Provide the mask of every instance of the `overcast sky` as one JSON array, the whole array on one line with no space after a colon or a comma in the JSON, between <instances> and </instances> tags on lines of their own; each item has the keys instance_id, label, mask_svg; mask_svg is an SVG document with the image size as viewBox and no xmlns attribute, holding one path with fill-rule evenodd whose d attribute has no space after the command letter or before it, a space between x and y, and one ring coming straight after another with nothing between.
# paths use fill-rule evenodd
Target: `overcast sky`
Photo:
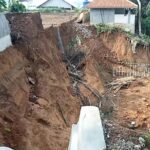
<instances>
[{"instance_id":1,"label":"overcast sky","mask_svg":"<svg viewBox=\"0 0 150 150\"><path fill-rule=\"evenodd\" d=\"M65 0L72 4L76 6L82 6L84 0ZM92 0L88 0L90 1Z\"/></svg>"},{"instance_id":2,"label":"overcast sky","mask_svg":"<svg viewBox=\"0 0 150 150\"><path fill-rule=\"evenodd\" d=\"M64 0L66 1L73 5L78 7L82 6L84 0ZM34 1L35 4L40 4L45 1L47 0L31 0ZM5 0L7 2L10 0ZM88 0L91 1L93 0Z\"/></svg>"},{"instance_id":3,"label":"overcast sky","mask_svg":"<svg viewBox=\"0 0 150 150\"><path fill-rule=\"evenodd\" d=\"M83 1L84 0L65 0L74 5L80 6L81 4L82 6Z\"/></svg>"}]
</instances>

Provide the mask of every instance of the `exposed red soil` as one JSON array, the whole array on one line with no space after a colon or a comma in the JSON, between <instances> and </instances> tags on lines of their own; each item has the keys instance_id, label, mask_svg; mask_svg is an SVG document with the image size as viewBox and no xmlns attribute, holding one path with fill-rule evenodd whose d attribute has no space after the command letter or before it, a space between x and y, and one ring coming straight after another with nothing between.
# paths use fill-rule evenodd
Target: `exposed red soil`
<instances>
[{"instance_id":1,"label":"exposed red soil","mask_svg":"<svg viewBox=\"0 0 150 150\"><path fill-rule=\"evenodd\" d=\"M140 130L144 129L145 130L150 131L150 113L149 115L150 109L150 78L145 78L143 79L139 79L136 81L135 81L126 89L121 90L117 96L116 100L114 102L116 106L115 110L113 114L115 116L111 117L114 118L115 122L116 122L125 127L128 128L132 121L134 121L135 122L138 129Z\"/></svg>"},{"instance_id":2,"label":"exposed red soil","mask_svg":"<svg viewBox=\"0 0 150 150\"><path fill-rule=\"evenodd\" d=\"M45 32L43 29L41 20L39 14L8 14L7 17L11 25L12 34L15 36L19 34L18 40L16 41L14 46L7 49L7 50L0 54L0 65L1 69L0 74L0 93L1 97L0 106L1 109L0 114L0 141L1 145L9 146L17 150L50 150L67 149L70 132L70 128L71 124L76 122L79 113L80 103L71 95L70 90L71 89L68 75L64 65L61 60L60 53L55 42L55 29L51 28Z\"/></svg>"},{"instance_id":3,"label":"exposed red soil","mask_svg":"<svg viewBox=\"0 0 150 150\"><path fill-rule=\"evenodd\" d=\"M118 60L125 61L141 63L149 63L150 61L150 46L146 47L138 44L136 48L136 53L133 53L131 41L130 40L125 34L121 33L105 33L100 35L100 39L106 47L112 51L113 52L115 52L118 59Z\"/></svg>"}]
</instances>

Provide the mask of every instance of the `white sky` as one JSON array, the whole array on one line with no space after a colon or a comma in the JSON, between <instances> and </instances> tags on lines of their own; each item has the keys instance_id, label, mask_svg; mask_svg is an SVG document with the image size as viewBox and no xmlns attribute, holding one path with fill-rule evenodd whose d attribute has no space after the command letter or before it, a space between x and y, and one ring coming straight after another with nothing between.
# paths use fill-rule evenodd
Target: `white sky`
<instances>
[{"instance_id":1,"label":"white sky","mask_svg":"<svg viewBox=\"0 0 150 150\"><path fill-rule=\"evenodd\" d=\"M65 0L74 5L80 6L78 5L82 5L83 1L84 0Z\"/></svg>"},{"instance_id":2,"label":"white sky","mask_svg":"<svg viewBox=\"0 0 150 150\"><path fill-rule=\"evenodd\" d=\"M77 6L78 7L82 6L84 0L64 0L66 1L73 5ZM43 2L47 0L32 0L36 6L37 3L37 5L42 3ZM4 0L7 2L8 2L8 0ZM88 0L91 1L93 0Z\"/></svg>"},{"instance_id":3,"label":"white sky","mask_svg":"<svg viewBox=\"0 0 150 150\"><path fill-rule=\"evenodd\" d=\"M72 4L76 6L81 6L82 5L84 0L65 0ZM91 1L93 0L88 0Z\"/></svg>"},{"instance_id":4,"label":"white sky","mask_svg":"<svg viewBox=\"0 0 150 150\"><path fill-rule=\"evenodd\" d=\"M66 1L73 5L78 6L78 7L82 6L84 0L64 0ZM44 1L47 1L45 0L33 0L35 4L36 3L40 3ZM93 0L88 0L91 1Z\"/></svg>"}]
</instances>

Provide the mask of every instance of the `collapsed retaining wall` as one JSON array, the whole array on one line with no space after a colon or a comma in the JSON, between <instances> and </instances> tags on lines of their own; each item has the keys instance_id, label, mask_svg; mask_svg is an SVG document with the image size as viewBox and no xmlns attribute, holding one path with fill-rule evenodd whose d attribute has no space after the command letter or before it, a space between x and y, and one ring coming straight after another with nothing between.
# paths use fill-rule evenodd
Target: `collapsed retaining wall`
<instances>
[{"instance_id":1,"label":"collapsed retaining wall","mask_svg":"<svg viewBox=\"0 0 150 150\"><path fill-rule=\"evenodd\" d=\"M7 48L12 45L11 40L10 33L10 29L9 24L5 16L5 14L1 13L0 14L0 52L6 49Z\"/></svg>"}]
</instances>

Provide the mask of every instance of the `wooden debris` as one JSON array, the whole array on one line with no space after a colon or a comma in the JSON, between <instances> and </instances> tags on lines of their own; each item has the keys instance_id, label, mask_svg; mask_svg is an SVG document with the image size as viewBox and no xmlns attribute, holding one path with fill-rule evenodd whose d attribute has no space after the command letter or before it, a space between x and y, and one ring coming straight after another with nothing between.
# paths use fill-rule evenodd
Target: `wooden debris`
<instances>
[{"instance_id":1,"label":"wooden debris","mask_svg":"<svg viewBox=\"0 0 150 150\"><path fill-rule=\"evenodd\" d=\"M110 88L114 90L114 93L117 93L121 88L129 86L132 82L136 80L136 78L132 77L123 77L125 78L121 78L117 79L114 81L106 85L109 86L110 86Z\"/></svg>"},{"instance_id":2,"label":"wooden debris","mask_svg":"<svg viewBox=\"0 0 150 150\"><path fill-rule=\"evenodd\" d=\"M94 95L99 99L103 97L95 90L88 85L84 82L80 80L78 80L78 82L84 85L87 89L91 91L93 95Z\"/></svg>"}]
</instances>

